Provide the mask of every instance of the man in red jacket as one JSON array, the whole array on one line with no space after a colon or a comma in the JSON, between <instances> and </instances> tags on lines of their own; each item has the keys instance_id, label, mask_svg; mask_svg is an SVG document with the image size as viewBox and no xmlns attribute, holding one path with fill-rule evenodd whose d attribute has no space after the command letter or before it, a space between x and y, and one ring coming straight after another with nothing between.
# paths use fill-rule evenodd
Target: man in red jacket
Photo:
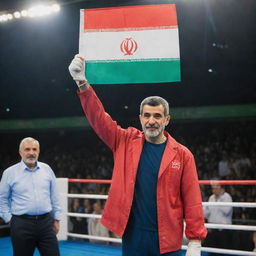
<instances>
[{"instance_id":1,"label":"man in red jacket","mask_svg":"<svg viewBox=\"0 0 256 256\"><path fill-rule=\"evenodd\" d=\"M122 256L129 256L175 256L181 255L181 249L183 233L183 223L185 218L186 226L185 233L189 241L186 256L200 256L201 240L206 237L207 232L204 226L204 218L201 198L194 158L191 152L172 138L165 130L170 120L169 107L166 100L157 96L148 97L142 101L140 108L140 120L143 132L133 127L124 130L106 113L102 104L85 77L85 62L81 56L76 55L69 67L69 71L79 88L78 94L85 114L92 128L113 152L114 158L114 167L111 186L101 221L111 231L122 237Z\"/></svg>"}]
</instances>

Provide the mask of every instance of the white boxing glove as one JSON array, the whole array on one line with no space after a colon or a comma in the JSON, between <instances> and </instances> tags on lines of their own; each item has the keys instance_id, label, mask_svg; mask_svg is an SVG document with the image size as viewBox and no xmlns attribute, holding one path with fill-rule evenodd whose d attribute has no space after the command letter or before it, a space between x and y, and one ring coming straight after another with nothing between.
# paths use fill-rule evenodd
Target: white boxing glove
<instances>
[{"instance_id":1,"label":"white boxing glove","mask_svg":"<svg viewBox=\"0 0 256 256\"><path fill-rule=\"evenodd\" d=\"M186 251L186 256L201 256L201 242L199 241L190 241L188 244L187 253Z\"/></svg>"},{"instance_id":2,"label":"white boxing glove","mask_svg":"<svg viewBox=\"0 0 256 256\"><path fill-rule=\"evenodd\" d=\"M70 73L72 77L76 82L83 81L87 81L86 77L85 76L85 63L84 58L80 55L77 54L72 61L68 68Z\"/></svg>"}]
</instances>

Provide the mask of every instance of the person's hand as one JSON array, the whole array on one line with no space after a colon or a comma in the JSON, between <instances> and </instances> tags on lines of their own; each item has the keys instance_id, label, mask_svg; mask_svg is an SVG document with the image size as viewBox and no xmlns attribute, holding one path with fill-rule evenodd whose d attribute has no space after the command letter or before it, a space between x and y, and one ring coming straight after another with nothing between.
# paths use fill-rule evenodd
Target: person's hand
<instances>
[{"instance_id":1,"label":"person's hand","mask_svg":"<svg viewBox=\"0 0 256 256\"><path fill-rule=\"evenodd\" d=\"M80 55L77 54L72 61L68 68L71 75L73 79L77 82L82 81L86 82L88 80L85 77L85 63L84 58Z\"/></svg>"},{"instance_id":2,"label":"person's hand","mask_svg":"<svg viewBox=\"0 0 256 256\"><path fill-rule=\"evenodd\" d=\"M201 254L201 242L199 241L190 241L188 245L187 252L186 251L186 256L200 256Z\"/></svg>"},{"instance_id":3,"label":"person's hand","mask_svg":"<svg viewBox=\"0 0 256 256\"><path fill-rule=\"evenodd\" d=\"M53 228L56 234L59 232L59 221L58 220L54 220L53 224Z\"/></svg>"}]
</instances>

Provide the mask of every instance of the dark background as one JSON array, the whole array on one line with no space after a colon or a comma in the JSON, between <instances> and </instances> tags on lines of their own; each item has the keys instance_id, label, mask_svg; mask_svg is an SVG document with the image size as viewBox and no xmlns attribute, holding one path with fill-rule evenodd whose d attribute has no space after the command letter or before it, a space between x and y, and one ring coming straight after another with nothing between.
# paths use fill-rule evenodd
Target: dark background
<instances>
[{"instance_id":1,"label":"dark background","mask_svg":"<svg viewBox=\"0 0 256 256\"><path fill-rule=\"evenodd\" d=\"M176 3L179 27L181 62L181 82L156 84L118 85L98 85L94 86L106 109L115 118L128 118L137 116L139 103L145 97L151 95L159 95L165 97L170 103L170 107L180 107L255 103L256 95L256 76L255 72L256 62L256 0L193 0L189 1L179 0L170 3ZM126 0L114 1L61 1L61 11L55 15L39 18L26 18L0 23L0 119L24 119L83 115L76 93L76 84L72 81L67 68L74 55L78 50L79 26L79 9L86 8L127 5L168 3L171 1L130 1ZM14 11L29 7L29 1L0 0L0 10ZM207 72L210 68L214 72Z\"/></svg>"}]
</instances>

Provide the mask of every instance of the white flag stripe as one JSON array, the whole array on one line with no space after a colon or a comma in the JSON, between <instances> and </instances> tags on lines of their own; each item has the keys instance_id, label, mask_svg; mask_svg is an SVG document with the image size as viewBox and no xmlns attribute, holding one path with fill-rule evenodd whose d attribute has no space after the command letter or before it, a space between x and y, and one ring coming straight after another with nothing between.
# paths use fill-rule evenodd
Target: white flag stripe
<instances>
[{"instance_id":1,"label":"white flag stripe","mask_svg":"<svg viewBox=\"0 0 256 256\"><path fill-rule=\"evenodd\" d=\"M125 59L129 60L138 59L171 58L178 59L180 58L179 47L178 29L161 29L159 30L131 31L113 32L100 32L80 33L80 48L79 50L80 54L84 56L86 60L90 61L97 60L112 60ZM137 45L137 50L131 55L126 55L122 52L120 48L122 41L127 38L131 38L136 41Z\"/></svg>"}]
</instances>

